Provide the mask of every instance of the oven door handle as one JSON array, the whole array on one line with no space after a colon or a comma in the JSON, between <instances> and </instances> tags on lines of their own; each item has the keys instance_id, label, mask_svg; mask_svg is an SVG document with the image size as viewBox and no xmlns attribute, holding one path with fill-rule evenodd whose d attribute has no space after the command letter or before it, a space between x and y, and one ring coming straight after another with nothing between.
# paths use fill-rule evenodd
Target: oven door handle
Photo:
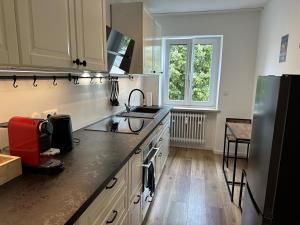
<instances>
[{"instance_id":1,"label":"oven door handle","mask_svg":"<svg viewBox=\"0 0 300 225\"><path fill-rule=\"evenodd\" d=\"M150 163L146 164L142 164L142 167L149 168L151 164L151 160L152 162L153 160L156 156L158 153L160 148L153 147L155 148L151 149L157 151L155 153L150 160Z\"/></svg>"}]
</instances>

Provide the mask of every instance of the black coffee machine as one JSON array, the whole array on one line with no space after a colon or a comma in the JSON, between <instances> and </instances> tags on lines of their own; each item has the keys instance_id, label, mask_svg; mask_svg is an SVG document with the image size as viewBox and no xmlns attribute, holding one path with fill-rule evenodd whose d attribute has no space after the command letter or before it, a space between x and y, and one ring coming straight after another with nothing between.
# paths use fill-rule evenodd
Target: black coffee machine
<instances>
[{"instance_id":1,"label":"black coffee machine","mask_svg":"<svg viewBox=\"0 0 300 225\"><path fill-rule=\"evenodd\" d=\"M73 148L73 141L72 128L71 117L68 115L56 115L52 116L49 116L48 119L51 123L53 127L52 140L51 148L56 148L60 150L60 152L67 152L72 150Z\"/></svg>"}]
</instances>

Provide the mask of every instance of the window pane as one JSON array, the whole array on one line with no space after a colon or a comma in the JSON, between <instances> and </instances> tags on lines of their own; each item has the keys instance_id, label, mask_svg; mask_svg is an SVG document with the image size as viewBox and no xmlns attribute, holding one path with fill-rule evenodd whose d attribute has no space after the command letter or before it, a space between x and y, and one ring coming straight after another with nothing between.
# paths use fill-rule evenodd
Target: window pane
<instances>
[{"instance_id":1,"label":"window pane","mask_svg":"<svg viewBox=\"0 0 300 225\"><path fill-rule=\"evenodd\" d=\"M172 44L171 46L170 44L169 61L169 100L184 100L185 87L186 67L187 69L186 63L187 65L187 45L185 44Z\"/></svg>"},{"instance_id":2,"label":"window pane","mask_svg":"<svg viewBox=\"0 0 300 225\"><path fill-rule=\"evenodd\" d=\"M209 99L209 86L211 74L212 55L213 51L213 45L209 44L195 44L194 47L194 57L193 68L194 68L192 84L192 101L207 102Z\"/></svg>"}]
</instances>

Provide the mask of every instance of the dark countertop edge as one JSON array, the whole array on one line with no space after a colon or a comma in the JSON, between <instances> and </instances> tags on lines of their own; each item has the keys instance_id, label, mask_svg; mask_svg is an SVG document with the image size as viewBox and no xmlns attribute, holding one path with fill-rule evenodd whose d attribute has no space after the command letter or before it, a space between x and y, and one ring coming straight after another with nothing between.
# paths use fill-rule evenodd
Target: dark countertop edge
<instances>
[{"instance_id":1,"label":"dark countertop edge","mask_svg":"<svg viewBox=\"0 0 300 225\"><path fill-rule=\"evenodd\" d=\"M90 197L85 201L73 215L65 224L66 225L73 225L88 208L98 196L104 189L106 186L113 178L123 167L129 160L134 153L142 144L151 134L158 126L161 121L165 118L171 110L171 107L164 107L157 117L155 117L151 123L156 123L154 127L149 131L146 132L148 132L140 142L131 152L115 171L97 188L94 193L92 193ZM159 120L157 120L158 116L164 114ZM81 129L85 129L85 126L84 128Z\"/></svg>"}]
</instances>

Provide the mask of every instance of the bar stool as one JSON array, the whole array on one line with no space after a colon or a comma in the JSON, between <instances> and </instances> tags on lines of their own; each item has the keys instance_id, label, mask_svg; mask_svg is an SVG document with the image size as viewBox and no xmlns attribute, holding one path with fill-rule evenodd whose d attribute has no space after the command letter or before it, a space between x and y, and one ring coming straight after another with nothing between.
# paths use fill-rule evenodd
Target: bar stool
<instances>
[{"instance_id":1,"label":"bar stool","mask_svg":"<svg viewBox=\"0 0 300 225\"><path fill-rule=\"evenodd\" d=\"M225 149L224 147L223 157L225 157L226 165L227 169L228 167L228 162L230 158L234 158L234 156L230 156L230 144L233 143L235 144L236 140L234 136L230 133L227 133L226 131L226 136L225 143L227 139L227 154L225 153ZM251 119L247 119L233 118L226 118L226 123L230 122L231 123L242 123L251 124ZM246 144L247 146L247 156L245 157L237 157L237 159L244 159L248 160L249 154L249 148L250 142L248 141L239 141L239 143ZM224 128L227 129L227 128L228 127Z\"/></svg>"}]
</instances>

